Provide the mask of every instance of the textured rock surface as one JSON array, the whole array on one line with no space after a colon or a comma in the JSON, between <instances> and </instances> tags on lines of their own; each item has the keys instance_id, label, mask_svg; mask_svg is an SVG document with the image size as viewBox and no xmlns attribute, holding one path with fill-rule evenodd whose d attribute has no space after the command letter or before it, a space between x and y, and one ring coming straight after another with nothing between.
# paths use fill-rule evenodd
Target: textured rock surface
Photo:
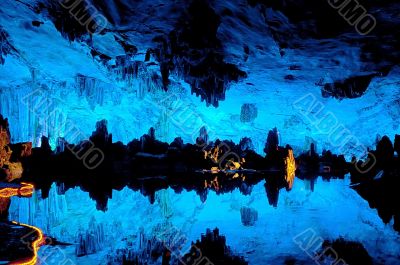
<instances>
[{"instance_id":1,"label":"textured rock surface","mask_svg":"<svg viewBox=\"0 0 400 265\"><path fill-rule=\"evenodd\" d=\"M32 198L13 198L10 209L10 219L34 225L41 228L46 235L56 238L61 242L76 243L79 232L89 230L89 224L94 215L97 224L104 224L104 248L96 253L78 258L75 254L75 245L66 246L64 253L76 264L92 264L104 260L116 258L114 264L121 264L122 256L131 257L138 255L149 261L148 264L162 264L158 261L147 259L151 254L151 249L159 249L156 242L166 242L177 250L171 255L185 255L190 249L191 242L195 242L208 228L218 226L221 232L226 238L226 243L236 255L243 256L249 263L258 265L282 263L289 253L304 264L308 264L314 261L292 239L312 227L318 237L335 239L345 234L347 240L360 242L375 261L384 260L386 264L397 264L399 260L398 255L400 248L398 241L399 236L392 226L384 223L373 208L350 187L348 180L331 179L328 183L320 178L315 181L315 188L313 192L307 189L307 182L297 178L292 191L280 190L276 208L269 205L263 182L254 186L251 193L244 195L238 188L223 194L210 190L204 203L195 190L190 191L176 187L155 191L156 200L152 204L148 198L151 190L146 190L147 195L141 193L140 187L136 188L126 187L119 191L113 189L106 212L96 210L96 204L87 192L78 187L70 188L63 194L57 193L63 189L53 184L46 199L41 198L39 190ZM244 227L240 218L240 210L242 206L257 209L259 216L254 226ZM47 252L41 252L40 257L57 256L58 252L54 252L54 248L49 247ZM171 199L168 204L174 211L166 211L166 201L158 199L167 196ZM307 245L311 237L307 234L305 240ZM143 181L151 185L151 180L147 179ZM326 227L337 227L332 230ZM157 179L156 183L163 182Z\"/></svg>"},{"instance_id":2,"label":"textured rock surface","mask_svg":"<svg viewBox=\"0 0 400 265\"><path fill-rule=\"evenodd\" d=\"M240 265L244 265L248 264L243 257L235 256L230 249L226 244L226 238L222 235L220 235L218 229L214 229L213 231L207 230L205 234L201 236L201 240L197 240L192 246L191 250L187 254L183 256L181 261L179 265L187 264L190 265L194 265L200 263L221 265L225 264Z\"/></svg>"},{"instance_id":3,"label":"textured rock surface","mask_svg":"<svg viewBox=\"0 0 400 265\"><path fill-rule=\"evenodd\" d=\"M20 162L11 162L10 160L12 156L13 151L11 150L10 141L10 136L8 120L3 118L0 113L0 180L11 181L17 179L21 177L23 172L22 165Z\"/></svg>"},{"instance_id":4,"label":"textured rock surface","mask_svg":"<svg viewBox=\"0 0 400 265\"><path fill-rule=\"evenodd\" d=\"M9 161L11 155L11 151L8 146L10 143L10 138L9 127L7 119L4 119L0 114L0 167L3 167L4 163Z\"/></svg>"},{"instance_id":5,"label":"textured rock surface","mask_svg":"<svg viewBox=\"0 0 400 265\"><path fill-rule=\"evenodd\" d=\"M242 105L241 110L240 118L241 122L250 122L254 121L257 117L258 112L257 108L255 104L251 104L247 103Z\"/></svg>"},{"instance_id":6,"label":"textured rock surface","mask_svg":"<svg viewBox=\"0 0 400 265\"><path fill-rule=\"evenodd\" d=\"M321 255L318 261L323 262L332 259L337 260L336 262L344 263L350 265L354 265L361 264L370 265L374 264L372 259L362 244L354 241L346 241L343 237L335 240L329 241L331 240L325 240L322 245L323 250L321 251Z\"/></svg>"},{"instance_id":7,"label":"textured rock surface","mask_svg":"<svg viewBox=\"0 0 400 265\"><path fill-rule=\"evenodd\" d=\"M242 224L245 226L253 226L258 219L258 213L255 209L246 207L242 207L240 210Z\"/></svg>"},{"instance_id":8,"label":"textured rock surface","mask_svg":"<svg viewBox=\"0 0 400 265\"><path fill-rule=\"evenodd\" d=\"M336 146L295 106L297 100L310 92L324 107L324 114L332 112L340 124L349 130L366 147L372 146L376 133L387 134L392 138L398 129L399 103L398 83L399 71L396 67L399 60L397 28L398 23L399 5L396 1L377 1L362 3L377 20L377 27L368 36L361 36L325 1L314 3L307 1L250 1L241 0L219 1L114 1L84 1L93 7L83 14L94 13L104 15L108 22L106 28L92 35L55 1L6 1L0 3L2 14L0 18L3 63L0 67L0 112L11 121L12 142L32 142L34 146L40 146L41 136L46 135L54 148L58 135L72 142L63 123L68 122L68 127L78 127L81 139L87 139L98 120L107 119L114 140L126 143L132 138L142 135L152 126L157 129L159 139L170 142L179 135L186 142L195 141L191 128L197 132L199 127L206 125L210 134L210 140L231 138L236 142L246 136L252 139L256 152L262 153L264 136L268 129L276 126L282 129L281 137L285 144L290 142L296 153L303 149L306 137L313 138L321 149L332 149ZM240 118L241 106L246 103L257 104L258 116L252 123L242 123ZM349 147L346 151L350 157L354 151ZM206 108L206 104L219 106Z\"/></svg>"}]
</instances>

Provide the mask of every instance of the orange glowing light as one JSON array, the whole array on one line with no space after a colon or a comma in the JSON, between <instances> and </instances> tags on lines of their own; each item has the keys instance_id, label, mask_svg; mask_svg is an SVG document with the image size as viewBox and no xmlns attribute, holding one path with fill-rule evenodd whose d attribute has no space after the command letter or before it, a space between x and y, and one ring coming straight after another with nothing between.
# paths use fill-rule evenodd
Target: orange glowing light
<instances>
[{"instance_id":1,"label":"orange glowing light","mask_svg":"<svg viewBox=\"0 0 400 265\"><path fill-rule=\"evenodd\" d=\"M21 185L23 186L19 188L5 188L0 190L0 197L3 198L9 198L13 196L29 197L32 196L34 188L35 187L31 184L22 182Z\"/></svg>"},{"instance_id":2,"label":"orange glowing light","mask_svg":"<svg viewBox=\"0 0 400 265\"><path fill-rule=\"evenodd\" d=\"M285 159L284 161L285 165L285 178L288 185L289 190L290 189L292 188L295 177L296 168L296 164L293 152L293 150L289 150L288 155Z\"/></svg>"},{"instance_id":3,"label":"orange glowing light","mask_svg":"<svg viewBox=\"0 0 400 265\"><path fill-rule=\"evenodd\" d=\"M25 224L18 223L14 221L12 223L30 228L36 231L37 232L39 236L38 237L32 244L33 252L34 256L28 260L24 261L20 261L9 263L12 265L33 265L37 263L37 253L41 245L42 246L45 242L44 237L42 232L39 228Z\"/></svg>"},{"instance_id":4,"label":"orange glowing light","mask_svg":"<svg viewBox=\"0 0 400 265\"><path fill-rule=\"evenodd\" d=\"M38 235L38 238L32 243L32 247L34 256L28 260L15 262L11 262L10 264L15 265L33 265L37 263L37 253L41 245L42 246L45 242L44 237L42 232L39 228L25 224L18 223L14 221L11 223L18 225L27 227L36 231ZM0 198L9 198L14 196L27 197L33 196L32 195L34 190L34 186L31 184L22 182L21 184L22 186L18 188L5 188L0 190Z\"/></svg>"}]
</instances>

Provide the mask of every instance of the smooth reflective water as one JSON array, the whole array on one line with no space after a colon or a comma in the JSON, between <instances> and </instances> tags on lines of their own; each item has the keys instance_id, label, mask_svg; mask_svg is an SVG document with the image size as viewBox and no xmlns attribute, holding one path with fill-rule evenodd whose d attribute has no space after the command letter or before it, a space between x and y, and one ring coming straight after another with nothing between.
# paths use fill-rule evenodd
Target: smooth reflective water
<instances>
[{"instance_id":1,"label":"smooth reflective water","mask_svg":"<svg viewBox=\"0 0 400 265\"><path fill-rule=\"evenodd\" d=\"M131 253L140 253L146 259L143 250L151 242L152 246L163 241L173 249L173 255L186 254L191 242L197 240L208 229L219 228L221 234L226 236L227 244L235 254L242 256L251 264L285 264L285 261L293 258L300 264L314 264L312 257L316 252L311 249L304 249L304 240L310 240L303 236L312 232L316 238L335 240L340 237L362 243L377 264L400 264L400 237L391 224L385 225L378 216L377 212L350 187L348 180L338 180L324 181L320 179L316 180L314 191L310 182L297 179L290 193L284 189L280 190L277 208L269 205L264 181L254 186L251 195L244 196L238 189L231 193L218 195L210 191L204 204L196 193L183 191L177 195L171 188L156 192L155 203L151 204L148 198L139 193L126 188L121 191L114 191L106 212L96 211L96 202L89 198L88 194L77 188L69 190L63 195L58 195L56 185L52 186L48 199L41 199L39 191L31 199L13 198L10 210L10 219L35 225L59 241L73 244L68 246L50 246L42 247L39 254L43 264L62 264L67 261L71 264L106 264L106 262L120 264L121 255L129 249ZM258 219L253 226L244 226L241 219L241 210L244 207L255 209L258 214ZM149 264L161 264L160 260L149 259ZM77 257L85 252L94 254Z\"/></svg>"}]
</instances>

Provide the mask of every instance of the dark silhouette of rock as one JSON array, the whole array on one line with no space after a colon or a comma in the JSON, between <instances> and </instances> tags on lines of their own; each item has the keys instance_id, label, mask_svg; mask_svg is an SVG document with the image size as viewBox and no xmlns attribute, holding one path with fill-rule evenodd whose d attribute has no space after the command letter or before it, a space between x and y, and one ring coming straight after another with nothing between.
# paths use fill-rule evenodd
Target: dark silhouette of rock
<instances>
[{"instance_id":1,"label":"dark silhouette of rock","mask_svg":"<svg viewBox=\"0 0 400 265\"><path fill-rule=\"evenodd\" d=\"M57 2L47 2L46 7L43 3L39 3L36 7L36 11L40 12L44 9L46 9L57 30L61 33L62 36L70 41L79 40L85 40L90 37L91 34L95 32L95 31L98 26L95 20L90 18L92 18L90 9L85 1L80 2L75 2L74 7L69 8L65 8ZM66 6L70 6L71 3L65 1ZM73 16L77 13L78 19Z\"/></svg>"},{"instance_id":2,"label":"dark silhouette of rock","mask_svg":"<svg viewBox=\"0 0 400 265\"><path fill-rule=\"evenodd\" d=\"M190 84L192 92L206 101L207 105L218 106L218 102L225 99L225 93L232 81L236 82L248 75L245 72L239 69L236 65L225 62L222 42L217 35L218 29L221 22L221 18L211 6L208 0L194 0L191 3L167 38L161 37L155 39L159 46L155 51L155 56L159 62L163 81L164 89L167 90L170 72L174 72L183 78L186 82Z\"/></svg>"},{"instance_id":3,"label":"dark silhouette of rock","mask_svg":"<svg viewBox=\"0 0 400 265\"><path fill-rule=\"evenodd\" d=\"M382 168L383 168L387 167L389 163L391 163L394 156L394 148L392 143L388 136L384 136L379 142L377 145L375 155L377 159L378 165Z\"/></svg>"},{"instance_id":4,"label":"dark silhouette of rock","mask_svg":"<svg viewBox=\"0 0 400 265\"><path fill-rule=\"evenodd\" d=\"M395 135L394 149L396 152L398 157L399 155L400 157L400 135L395 134L397 135Z\"/></svg>"},{"instance_id":5,"label":"dark silhouette of rock","mask_svg":"<svg viewBox=\"0 0 400 265\"><path fill-rule=\"evenodd\" d=\"M112 144L112 134L108 133L107 125L107 121L106 120L102 120L96 123L96 130L94 131L89 139L96 147L103 149Z\"/></svg>"},{"instance_id":6,"label":"dark silhouette of rock","mask_svg":"<svg viewBox=\"0 0 400 265\"><path fill-rule=\"evenodd\" d=\"M343 81L338 81L333 83L329 83L324 85L324 89L322 90L322 94L325 98L330 96L340 99L347 98L356 98L362 96L367 89L372 79L376 75L367 75L363 76L359 76L351 77Z\"/></svg>"},{"instance_id":7,"label":"dark silhouette of rock","mask_svg":"<svg viewBox=\"0 0 400 265\"><path fill-rule=\"evenodd\" d=\"M337 264L359 265L360 264L370 265L374 264L370 256L367 251L362 244L357 242L351 241L347 241L342 238L333 241L325 240L322 245L322 253L320 254L319 261L323 261L325 258L329 257L336 260Z\"/></svg>"},{"instance_id":8,"label":"dark silhouette of rock","mask_svg":"<svg viewBox=\"0 0 400 265\"><path fill-rule=\"evenodd\" d=\"M279 143L279 134L277 128L273 128L275 129L269 131L267 138L267 141L265 146L264 151L266 154L271 154L275 153L278 149Z\"/></svg>"},{"instance_id":9,"label":"dark silhouette of rock","mask_svg":"<svg viewBox=\"0 0 400 265\"><path fill-rule=\"evenodd\" d=\"M283 187L279 180L280 179L276 177L271 175L266 178L266 182L264 185L268 201L269 205L274 206L272 207L277 207L278 203L279 195L279 190Z\"/></svg>"},{"instance_id":10,"label":"dark silhouette of rock","mask_svg":"<svg viewBox=\"0 0 400 265\"><path fill-rule=\"evenodd\" d=\"M226 244L226 238L219 234L219 229L212 230L207 230L206 234L201 236L201 240L199 240L195 243L192 243L192 247L189 253L185 254L182 258L179 263L181 265L210 264L219 265L243 265L248 264L243 257L235 256L230 249Z\"/></svg>"},{"instance_id":11,"label":"dark silhouette of rock","mask_svg":"<svg viewBox=\"0 0 400 265\"><path fill-rule=\"evenodd\" d=\"M209 142L209 138L206 127L205 128L204 126L200 128L199 137L197 137L196 142L197 145L203 147L205 147Z\"/></svg>"},{"instance_id":12,"label":"dark silhouette of rock","mask_svg":"<svg viewBox=\"0 0 400 265\"><path fill-rule=\"evenodd\" d=\"M384 223L389 223L393 218L394 222L394 228L398 231L400 231L400 221L398 217L400 213L400 194L397 189L400 185L400 158L394 155L395 148L393 147L392 143L388 137L384 135L377 143L376 150L370 150L368 156L370 162L363 166L363 161L354 160L357 166L351 170L351 180L355 184L354 188L362 197L368 201L371 208L376 208L380 217ZM365 169L365 172L359 169Z\"/></svg>"},{"instance_id":13,"label":"dark silhouette of rock","mask_svg":"<svg viewBox=\"0 0 400 265\"><path fill-rule=\"evenodd\" d=\"M248 151L254 151L254 149L255 149L251 139L247 137L245 137L241 139L239 143L240 148L243 152Z\"/></svg>"},{"instance_id":14,"label":"dark silhouette of rock","mask_svg":"<svg viewBox=\"0 0 400 265\"><path fill-rule=\"evenodd\" d=\"M33 252L31 246L32 242L36 240L38 236L36 231L30 228L24 226L20 226L9 222L0 222L0 256L3 261L16 262L20 262L23 260L29 259L33 256Z\"/></svg>"}]
</instances>

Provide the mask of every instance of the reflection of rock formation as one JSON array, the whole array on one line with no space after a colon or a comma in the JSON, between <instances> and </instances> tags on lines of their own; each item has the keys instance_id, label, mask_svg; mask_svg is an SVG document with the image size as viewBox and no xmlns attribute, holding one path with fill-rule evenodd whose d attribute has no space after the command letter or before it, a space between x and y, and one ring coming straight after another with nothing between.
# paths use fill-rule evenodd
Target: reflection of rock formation
<instances>
[{"instance_id":1,"label":"reflection of rock formation","mask_svg":"<svg viewBox=\"0 0 400 265\"><path fill-rule=\"evenodd\" d=\"M351 241L347 241L342 238L332 241L323 241L321 254L319 253L317 262L329 262L329 264L340 264L357 265L361 264L366 265L372 265L373 263L372 259L364 247L361 243Z\"/></svg>"},{"instance_id":2,"label":"reflection of rock formation","mask_svg":"<svg viewBox=\"0 0 400 265\"><path fill-rule=\"evenodd\" d=\"M241 216L241 220L243 225L246 226L254 226L256 222L258 219L258 213L255 209L246 207L242 207L240 210Z\"/></svg>"},{"instance_id":3,"label":"reflection of rock formation","mask_svg":"<svg viewBox=\"0 0 400 265\"><path fill-rule=\"evenodd\" d=\"M243 104L241 108L240 121L244 123L249 122L251 122L255 120L258 114L258 112L257 108L255 104Z\"/></svg>"},{"instance_id":4,"label":"reflection of rock formation","mask_svg":"<svg viewBox=\"0 0 400 265\"><path fill-rule=\"evenodd\" d=\"M349 163L347 163L343 155L337 155L333 154L329 151L323 150L322 155L320 155L316 152L314 143L310 143L310 150L302 154L297 158L298 166L299 177L303 178L313 178L319 176L328 177L326 178L335 177L344 178L345 174L347 174L349 170Z\"/></svg>"},{"instance_id":5,"label":"reflection of rock formation","mask_svg":"<svg viewBox=\"0 0 400 265\"><path fill-rule=\"evenodd\" d=\"M400 221L398 217L400 216L400 194L397 189L400 185L400 157L394 155L395 149L397 148L398 142L396 142L394 146L388 137L384 136L377 144L376 151L370 151L369 156L370 161L367 164L362 161L353 161L356 163L351 172L351 179L354 185L354 189L365 199L369 202L370 206L377 209L379 215L385 223L389 223L393 218L394 222L394 228L398 231L400 231Z\"/></svg>"},{"instance_id":6,"label":"reflection of rock formation","mask_svg":"<svg viewBox=\"0 0 400 265\"><path fill-rule=\"evenodd\" d=\"M309 178L305 178L304 181L304 186L305 190L308 190L313 192L314 190L315 184L315 180L316 182L317 177L313 177Z\"/></svg>"},{"instance_id":7,"label":"reflection of rock formation","mask_svg":"<svg viewBox=\"0 0 400 265\"><path fill-rule=\"evenodd\" d=\"M34 182L37 188L42 190L42 197L47 198L51 183L56 181L64 185L62 190L77 186L89 192L90 197L96 200L98 209L105 210L113 189L119 189L128 185L135 190L139 190L150 197L150 201L154 202L156 192L169 186L179 189L195 190L205 201L207 193L203 190L211 189L219 193L224 193L239 188L246 193L252 192L250 187L264 178L264 171L271 169L275 172L289 172L286 176L282 173L280 177L287 187L291 187L294 175L291 166L294 161L289 147L283 148L278 146L265 159L252 150L252 144L250 138L244 138L238 145L231 141L220 141L210 142L207 131L204 127L200 129L200 134L196 145L184 144L178 137L170 144L158 141L155 136L154 128L137 140L133 140L126 146L121 143L112 143L112 136L108 133L106 121L101 121L96 124L96 129L88 141L84 141L76 145L70 144L60 139L58 143L58 152L53 152L48 144L47 138L42 137L42 146L38 148L20 148L18 153L31 153L31 155L22 159L26 171L25 179ZM85 154L94 148L101 150L104 155L104 160L98 167L91 170L86 167L87 163ZM219 166L226 171L213 175L206 172L201 173L201 177L196 176L199 169L208 169ZM243 173L243 168L248 165L255 169ZM232 169L232 173L226 172Z\"/></svg>"},{"instance_id":8,"label":"reflection of rock formation","mask_svg":"<svg viewBox=\"0 0 400 265\"><path fill-rule=\"evenodd\" d=\"M20 261L20 263L12 263L15 264L23 264L22 260L26 260L24 261L27 262L31 259L34 254L32 248L28 246L38 238L38 234L34 229L24 226L17 225L9 222L0 222L0 256L2 262L7 261L13 262ZM23 263L26 264L35 264L36 259L31 263Z\"/></svg>"},{"instance_id":9,"label":"reflection of rock formation","mask_svg":"<svg viewBox=\"0 0 400 265\"><path fill-rule=\"evenodd\" d=\"M118 264L129 265L133 264L133 265L156 264L168 265L171 258L171 253L166 246L169 246L171 240L175 239L178 231L172 228L172 224L168 223L167 222L166 227L157 227L161 230L151 231L151 235L146 234L143 228L140 228L136 235L124 240L126 243L126 247L116 249L112 255L108 255L107 260L107 264L118 265Z\"/></svg>"},{"instance_id":10,"label":"reflection of rock formation","mask_svg":"<svg viewBox=\"0 0 400 265\"><path fill-rule=\"evenodd\" d=\"M201 236L201 239L188 248L183 248L187 242L187 238L180 230L176 228L170 223L165 223L158 226L149 234L145 233L143 228L139 229L137 235L131 236L130 239L126 239L126 246L121 248L116 249L112 255L108 255L107 260L107 264L141 265L148 264L177 265L204 265L208 264L223 265L244 265L248 263L241 257L235 256L226 244L226 240L224 236L219 235L218 228L213 231L207 230L206 234Z\"/></svg>"},{"instance_id":11,"label":"reflection of rock formation","mask_svg":"<svg viewBox=\"0 0 400 265\"><path fill-rule=\"evenodd\" d=\"M364 76L357 76L351 77L345 80L332 83L328 83L324 85L324 89L322 91L322 97L333 97L341 99L346 98L355 98L359 97L364 94L368 87L374 75L366 75Z\"/></svg>"},{"instance_id":12,"label":"reflection of rock formation","mask_svg":"<svg viewBox=\"0 0 400 265\"><path fill-rule=\"evenodd\" d=\"M62 139L58 139L56 151L52 151L46 137L42 137L41 147L32 149L30 144L10 145L14 149L12 160L21 161L25 170L24 181L33 182L37 188L41 190L43 198L47 198L51 184L57 182L64 186L60 191L79 186L91 196L97 203L97 208L105 211L113 189L119 190L126 186L149 197L151 202L155 201L157 191L170 187L177 191L183 189L196 191L203 201L207 198L208 189L214 190L217 194L229 192L237 188L245 194L250 194L253 185L266 178L267 182L267 191L270 204L276 206L279 190L284 187L290 190L293 185L297 164L290 146L283 147L279 146L279 134L276 128L269 132L265 149L267 155L263 157L254 151L251 139L243 138L238 145L231 141L221 140L210 141L207 131L203 126L200 130L196 145L183 143L182 139L177 138L170 144L156 140L155 128L150 128L149 133L124 145L120 142L113 143L107 128L107 123L104 119L96 124L96 128L89 140L76 144L70 144ZM309 164L329 163L332 170L343 171L347 164L343 156L336 156L326 151L320 158L312 147L310 153L299 158L300 166L300 175L303 168L308 175ZM91 169L87 167L89 161L86 154L94 149L100 150L105 157L98 166ZM211 167L218 169L210 172ZM165 209L167 215L169 210Z\"/></svg>"},{"instance_id":13,"label":"reflection of rock formation","mask_svg":"<svg viewBox=\"0 0 400 265\"><path fill-rule=\"evenodd\" d=\"M267 138L267 140L264 151L267 155L270 154L272 154L278 150L279 142L279 134L277 128L273 128L275 129L269 131Z\"/></svg>"},{"instance_id":14,"label":"reflection of rock formation","mask_svg":"<svg viewBox=\"0 0 400 265\"><path fill-rule=\"evenodd\" d=\"M398 157L399 155L400 157L400 135L395 134L397 135L395 135L394 149L396 152Z\"/></svg>"},{"instance_id":15,"label":"reflection of rock formation","mask_svg":"<svg viewBox=\"0 0 400 265\"><path fill-rule=\"evenodd\" d=\"M173 211L172 204L171 200L169 196L169 191L167 190L161 190L156 193L156 198L161 209L161 212L165 218L171 217L173 215Z\"/></svg>"},{"instance_id":16,"label":"reflection of rock formation","mask_svg":"<svg viewBox=\"0 0 400 265\"><path fill-rule=\"evenodd\" d=\"M19 260L23 259L23 261L19 263L11 263L14 264L36 264L37 260L37 253L41 245L46 244L42 231L38 228L28 225L15 222L8 223L8 212L10 205L10 198L14 196L23 197L28 197L32 196L33 190L33 185L21 182L21 184L7 183L0 183L0 232L1 230L0 241L1 245L0 252L0 256L3 262L8 260L9 261ZM2 255L3 249L7 252L12 252L6 255ZM29 254L29 258L26 258Z\"/></svg>"},{"instance_id":17,"label":"reflection of rock formation","mask_svg":"<svg viewBox=\"0 0 400 265\"><path fill-rule=\"evenodd\" d=\"M225 265L227 264L232 265L240 265L249 264L241 257L235 256L230 249L226 244L226 238L219 234L219 229L212 230L214 231L207 230L206 234L201 236L201 240L193 244L190 252L183 256L179 263L181 265L185 264L186 265L204 264Z\"/></svg>"},{"instance_id":18,"label":"reflection of rock formation","mask_svg":"<svg viewBox=\"0 0 400 265\"><path fill-rule=\"evenodd\" d=\"M270 205L274 207L277 207L279 196L279 191L281 187L281 185L279 185L278 179L275 177L268 177L266 178L265 189L269 204Z\"/></svg>"},{"instance_id":19,"label":"reflection of rock formation","mask_svg":"<svg viewBox=\"0 0 400 265\"><path fill-rule=\"evenodd\" d=\"M93 216L90 221L88 230L78 235L78 245L76 245L76 255L79 257L84 256L89 254L93 254L97 252L102 249L104 240L104 229L103 224L97 224L97 223Z\"/></svg>"}]
</instances>

